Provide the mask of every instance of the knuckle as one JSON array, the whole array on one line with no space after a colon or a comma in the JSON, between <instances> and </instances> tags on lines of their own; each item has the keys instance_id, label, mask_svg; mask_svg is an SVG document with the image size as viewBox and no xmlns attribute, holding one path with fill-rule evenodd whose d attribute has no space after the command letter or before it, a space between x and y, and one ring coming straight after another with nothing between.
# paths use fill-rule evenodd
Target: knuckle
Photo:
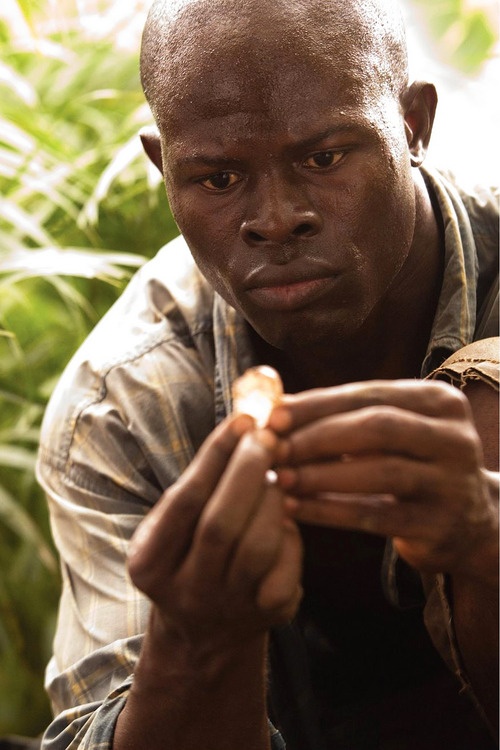
<instances>
[{"instance_id":1,"label":"knuckle","mask_svg":"<svg viewBox=\"0 0 500 750\"><path fill-rule=\"evenodd\" d=\"M128 573L131 579L138 588L144 591L149 587L155 568L151 553L151 515L144 518L137 528L132 538L128 548L126 562Z\"/></svg>"},{"instance_id":2,"label":"knuckle","mask_svg":"<svg viewBox=\"0 0 500 750\"><path fill-rule=\"evenodd\" d=\"M128 576L136 587L150 598L153 599L157 588L157 581L158 575L156 566L152 562L144 550L139 549L135 549L128 553L126 564Z\"/></svg>"},{"instance_id":3,"label":"knuckle","mask_svg":"<svg viewBox=\"0 0 500 750\"><path fill-rule=\"evenodd\" d=\"M244 586L253 585L265 575L272 567L277 558L279 551L274 540L268 540L255 544L246 549L240 550L239 558L233 573L233 578L238 585Z\"/></svg>"},{"instance_id":4,"label":"knuckle","mask_svg":"<svg viewBox=\"0 0 500 750\"><path fill-rule=\"evenodd\" d=\"M245 567L254 579L257 571L261 575L271 568L277 557L279 550L274 539L265 540L254 546L250 554L247 553Z\"/></svg>"},{"instance_id":5,"label":"knuckle","mask_svg":"<svg viewBox=\"0 0 500 750\"><path fill-rule=\"evenodd\" d=\"M136 587L145 592L148 586L148 581L149 577L147 574L148 568L144 563L143 557L140 553L140 551L136 549L129 553L127 560L127 570L130 578Z\"/></svg>"},{"instance_id":6,"label":"knuckle","mask_svg":"<svg viewBox=\"0 0 500 750\"><path fill-rule=\"evenodd\" d=\"M200 535L204 545L217 548L222 546L226 546L233 541L233 534L232 534L228 524L223 522L222 519L215 515L213 515L205 519L200 530Z\"/></svg>"},{"instance_id":7,"label":"knuckle","mask_svg":"<svg viewBox=\"0 0 500 750\"><path fill-rule=\"evenodd\" d=\"M303 589L300 584L295 587L293 592L283 589L274 591L272 595L258 601L259 609L269 617L272 617L272 620L275 625L284 625L291 621L296 614L303 596Z\"/></svg>"},{"instance_id":8,"label":"knuckle","mask_svg":"<svg viewBox=\"0 0 500 750\"><path fill-rule=\"evenodd\" d=\"M384 407L387 403L387 383L384 381L375 381L370 385L369 398L369 406L378 407ZM360 406L364 405L362 398L367 398L364 394L364 389L359 395L358 401Z\"/></svg>"},{"instance_id":9,"label":"knuckle","mask_svg":"<svg viewBox=\"0 0 500 750\"><path fill-rule=\"evenodd\" d=\"M198 515L206 499L206 483L202 475L198 472L192 463L188 468L181 476L163 495L160 502L166 510L168 507L170 513L181 513L184 517Z\"/></svg>"},{"instance_id":10,"label":"knuckle","mask_svg":"<svg viewBox=\"0 0 500 750\"><path fill-rule=\"evenodd\" d=\"M384 437L393 433L396 428L398 421L397 411L394 407L383 405L385 406L370 407L365 410L364 424L364 428L370 433Z\"/></svg>"},{"instance_id":11,"label":"knuckle","mask_svg":"<svg viewBox=\"0 0 500 750\"><path fill-rule=\"evenodd\" d=\"M436 380L429 383L429 391L440 411L454 417L463 417L469 413L468 402L466 397L460 389L445 381L441 380Z\"/></svg>"},{"instance_id":12,"label":"knuckle","mask_svg":"<svg viewBox=\"0 0 500 750\"><path fill-rule=\"evenodd\" d=\"M466 465L480 463L482 462L482 445L478 434L472 423L467 424L456 424L449 427L449 445L453 446L456 457L466 462Z\"/></svg>"},{"instance_id":13,"label":"knuckle","mask_svg":"<svg viewBox=\"0 0 500 750\"><path fill-rule=\"evenodd\" d=\"M190 479L190 481L180 488L176 499L183 516L198 515L206 500L206 484L199 475L193 475Z\"/></svg>"}]
</instances>

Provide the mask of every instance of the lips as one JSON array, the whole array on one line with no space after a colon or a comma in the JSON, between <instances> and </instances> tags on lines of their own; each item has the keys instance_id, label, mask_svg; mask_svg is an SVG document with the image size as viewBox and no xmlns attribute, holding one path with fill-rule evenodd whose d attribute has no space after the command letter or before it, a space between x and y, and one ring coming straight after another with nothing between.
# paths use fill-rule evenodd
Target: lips
<instances>
[{"instance_id":1,"label":"lips","mask_svg":"<svg viewBox=\"0 0 500 750\"><path fill-rule=\"evenodd\" d=\"M310 304L328 292L335 282L336 276L331 275L307 280L289 281L251 287L247 290L247 294L253 303L264 309L279 311L294 310Z\"/></svg>"}]
</instances>

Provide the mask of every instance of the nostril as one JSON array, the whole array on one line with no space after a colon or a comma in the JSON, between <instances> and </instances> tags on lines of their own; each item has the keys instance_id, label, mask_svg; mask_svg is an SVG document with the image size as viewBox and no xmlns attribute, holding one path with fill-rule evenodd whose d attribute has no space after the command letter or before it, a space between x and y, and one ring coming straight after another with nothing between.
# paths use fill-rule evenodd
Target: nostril
<instances>
[{"instance_id":1,"label":"nostril","mask_svg":"<svg viewBox=\"0 0 500 750\"><path fill-rule=\"evenodd\" d=\"M252 231L248 231L247 235L248 237L252 242L259 243L266 241L266 238L264 237L260 234L256 232Z\"/></svg>"},{"instance_id":2,"label":"nostril","mask_svg":"<svg viewBox=\"0 0 500 750\"><path fill-rule=\"evenodd\" d=\"M302 223L293 230L292 234L297 237L310 235L315 231L312 225L308 223Z\"/></svg>"},{"instance_id":3,"label":"nostril","mask_svg":"<svg viewBox=\"0 0 500 750\"><path fill-rule=\"evenodd\" d=\"M261 220L257 219L243 222L240 228L240 234L244 241L252 245L263 245L267 243L276 244L285 244L289 241L312 237L321 229L321 221L308 212L303 212L301 217L297 216L298 211L294 211L294 216L288 217L280 217L278 221L273 217ZM296 220L301 218L305 220Z\"/></svg>"}]
</instances>

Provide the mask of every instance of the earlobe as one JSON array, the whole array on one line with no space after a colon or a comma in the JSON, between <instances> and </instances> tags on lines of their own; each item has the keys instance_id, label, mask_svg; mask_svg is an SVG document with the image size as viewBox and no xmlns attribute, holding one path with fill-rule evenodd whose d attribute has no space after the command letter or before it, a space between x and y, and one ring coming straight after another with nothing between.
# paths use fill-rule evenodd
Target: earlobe
<instances>
[{"instance_id":1,"label":"earlobe","mask_svg":"<svg viewBox=\"0 0 500 750\"><path fill-rule=\"evenodd\" d=\"M151 161L158 169L163 176L163 167L162 158L161 141L160 136L157 130L153 128L144 128L139 133L144 150Z\"/></svg>"},{"instance_id":2,"label":"earlobe","mask_svg":"<svg viewBox=\"0 0 500 750\"><path fill-rule=\"evenodd\" d=\"M433 84L422 82L414 82L404 93L402 102L404 110L405 128L412 167L420 167L425 158L430 140L437 103L437 93Z\"/></svg>"}]
</instances>

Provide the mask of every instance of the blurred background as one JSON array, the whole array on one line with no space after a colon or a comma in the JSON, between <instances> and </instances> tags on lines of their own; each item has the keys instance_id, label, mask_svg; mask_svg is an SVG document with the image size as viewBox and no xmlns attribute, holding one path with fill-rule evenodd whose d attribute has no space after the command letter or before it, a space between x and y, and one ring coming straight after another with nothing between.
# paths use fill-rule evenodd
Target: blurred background
<instances>
[{"instance_id":1,"label":"blurred background","mask_svg":"<svg viewBox=\"0 0 500 750\"><path fill-rule=\"evenodd\" d=\"M43 689L43 672L50 653L59 586L57 557L51 541L44 498L33 477L39 428L46 401L67 360L119 293L133 271L177 233L160 182L142 154L137 131L152 121L140 89L138 71L140 34L149 2L109 0L2 0L0 15L0 736L11 733L36 736L50 721L50 710ZM498 182L499 82L498 3L478 0L406 0L401 3L408 25L412 77L435 81L441 99L429 161L452 169L467 181Z\"/></svg>"}]
</instances>

